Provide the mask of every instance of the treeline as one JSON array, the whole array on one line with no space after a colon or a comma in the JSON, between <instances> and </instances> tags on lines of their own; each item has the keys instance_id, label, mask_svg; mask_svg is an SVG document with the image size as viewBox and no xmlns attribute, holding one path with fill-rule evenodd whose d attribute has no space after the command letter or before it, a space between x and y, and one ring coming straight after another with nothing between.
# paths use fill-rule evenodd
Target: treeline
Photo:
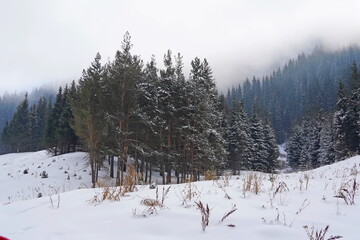
<instances>
[{"instance_id":1,"label":"treeline","mask_svg":"<svg viewBox=\"0 0 360 240\"><path fill-rule=\"evenodd\" d=\"M258 110L260 115L263 119L268 115L276 134L277 142L282 143L286 141L290 135L292 126L301 123L305 116L315 114L321 110L325 114L331 114L334 112L337 98L337 89L339 80L343 80L346 91L350 91L351 87L350 80L350 67L353 61L360 62L360 50L356 45L339 51L330 52L318 47L309 55L301 54L296 59L290 60L281 70L280 68L271 74L260 79L255 77L251 80L247 79L244 83L228 90L226 98L228 108L231 108L234 101L240 100L244 102L244 106L246 110L251 116L254 104Z\"/></svg>"},{"instance_id":2,"label":"treeline","mask_svg":"<svg viewBox=\"0 0 360 240\"><path fill-rule=\"evenodd\" d=\"M351 73L345 81L349 83L351 89L347 89L343 81L338 82L338 94L335 112L330 114L324 114L322 111L317 114L306 116L301 124L294 126L288 145L288 163L294 169L309 169L339 161L351 156L359 154L360 148L360 74L356 63L351 64Z\"/></svg>"},{"instance_id":3,"label":"treeline","mask_svg":"<svg viewBox=\"0 0 360 240\"><path fill-rule=\"evenodd\" d=\"M17 106L24 100L25 92L19 93L11 93L5 92L0 98L0 130L1 128L2 130L6 123L10 121L16 111ZM56 96L56 89L54 90L49 87L40 87L34 89L29 93L27 98L30 105L36 104L39 100L39 99L43 97L47 100Z\"/></svg>"},{"instance_id":4,"label":"treeline","mask_svg":"<svg viewBox=\"0 0 360 240\"><path fill-rule=\"evenodd\" d=\"M37 103L30 106L27 93L24 100L17 106L16 111L10 121L6 123L3 129L1 137L1 142L4 152L17 152L36 151L48 148L55 155L66 153L74 151L77 144L77 138L74 133L74 131L70 126L73 121L72 112L70 108L71 93L69 88L66 86L64 93L60 87L54 105L52 102L51 98L41 97ZM76 92L74 83L72 86L73 93Z\"/></svg>"},{"instance_id":5,"label":"treeline","mask_svg":"<svg viewBox=\"0 0 360 240\"><path fill-rule=\"evenodd\" d=\"M77 84L73 83L72 86L59 93L53 106L48 108L45 130L45 145L56 154L79 149L86 150L89 154L89 162L91 166L93 187L97 181L98 170L105 165L109 167L109 175L115 178L118 185L123 185L127 162L132 158L135 168L144 182L151 182L153 170L160 172L164 184L171 182L171 178L175 177L178 183L197 179L208 170L217 171L228 167L236 171L246 169L274 172L278 152L273 132L268 121L261 121L255 111L251 120L248 120L241 103L234 104L231 113L227 109L224 96L218 94L210 65L206 59L195 58L191 63L190 77L186 79L183 72L183 63L181 54L173 56L170 50L164 55L164 68L159 70L154 57L145 65L139 56L131 54L131 42L128 32L124 37L121 50L117 51L114 60L101 65L101 54L97 54L90 67L84 71Z\"/></svg>"}]
</instances>

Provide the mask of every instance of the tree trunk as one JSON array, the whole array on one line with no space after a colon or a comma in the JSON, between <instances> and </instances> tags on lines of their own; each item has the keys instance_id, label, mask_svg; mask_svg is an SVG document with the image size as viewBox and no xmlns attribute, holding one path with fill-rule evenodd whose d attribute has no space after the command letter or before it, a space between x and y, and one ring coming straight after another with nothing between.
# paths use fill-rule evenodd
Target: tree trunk
<instances>
[{"instance_id":1,"label":"tree trunk","mask_svg":"<svg viewBox=\"0 0 360 240\"><path fill-rule=\"evenodd\" d=\"M113 178L114 178L114 157L112 154L110 157L109 155L110 165L110 177Z\"/></svg>"},{"instance_id":2,"label":"tree trunk","mask_svg":"<svg viewBox=\"0 0 360 240\"><path fill-rule=\"evenodd\" d=\"M149 183L153 182L152 181L152 165L153 164L149 163Z\"/></svg>"}]
</instances>

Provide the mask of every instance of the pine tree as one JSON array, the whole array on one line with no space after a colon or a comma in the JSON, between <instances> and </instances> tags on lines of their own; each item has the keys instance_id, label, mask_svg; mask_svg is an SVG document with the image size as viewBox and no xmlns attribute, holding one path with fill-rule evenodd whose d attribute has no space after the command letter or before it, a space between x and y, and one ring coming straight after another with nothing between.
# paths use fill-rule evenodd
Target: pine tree
<instances>
[{"instance_id":1,"label":"pine tree","mask_svg":"<svg viewBox=\"0 0 360 240\"><path fill-rule=\"evenodd\" d=\"M83 75L79 81L78 91L76 97L72 102L72 106L74 117L74 124L73 126L77 135L85 142L85 146L89 154L89 159L91 168L92 182L92 187L95 187L98 175L98 170L102 163L103 159L103 150L102 146L103 134L105 130L105 118L102 106L102 74L103 69L100 62L101 58L100 54L98 53L88 69L83 71ZM67 116L68 112L65 111L66 116L62 117L66 119L70 116ZM54 108L56 107L56 102Z\"/></svg>"},{"instance_id":2,"label":"pine tree","mask_svg":"<svg viewBox=\"0 0 360 240\"><path fill-rule=\"evenodd\" d=\"M138 111L139 109L137 105L138 85L141 81L142 77L142 62L137 56L133 56L130 51L132 47L131 38L127 31L122 42L122 47L121 51L117 51L115 55L115 59L110 65L109 63L104 90L106 93L107 115L108 126L116 133L116 149L114 149L120 160L118 162L116 174L117 184L122 185L124 176L123 174L126 169L126 164L130 150L134 150L137 146L135 136L132 135L131 122L138 118Z\"/></svg>"},{"instance_id":3,"label":"pine tree","mask_svg":"<svg viewBox=\"0 0 360 240\"><path fill-rule=\"evenodd\" d=\"M189 81L191 92L189 96L191 105L193 109L191 115L191 121L190 125L192 134L189 138L191 149L191 164L192 168L191 173L195 176L205 170L218 167L224 164L226 152L225 149L225 141L220 128L222 120L220 114L217 110L219 105L218 102L218 95L213 77L212 76L212 70L205 58L202 63L199 58L195 58L191 63L192 67L191 72L190 83Z\"/></svg>"}]
</instances>

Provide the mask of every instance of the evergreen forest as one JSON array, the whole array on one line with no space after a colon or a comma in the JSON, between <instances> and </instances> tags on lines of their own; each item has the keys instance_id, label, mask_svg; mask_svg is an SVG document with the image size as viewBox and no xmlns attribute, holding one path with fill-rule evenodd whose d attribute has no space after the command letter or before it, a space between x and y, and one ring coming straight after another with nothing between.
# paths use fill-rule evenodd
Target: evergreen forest
<instances>
[{"instance_id":1,"label":"evergreen forest","mask_svg":"<svg viewBox=\"0 0 360 240\"><path fill-rule=\"evenodd\" d=\"M54 98L40 97L37 102L30 102L27 93L4 125L1 137L1 143L6 152L20 152L46 149L55 155L78 151L86 151L91 169L93 188L97 182L99 169L107 167L110 177L116 179L117 185L123 185L129 160L143 182L151 182L153 171L159 171L164 185L176 179L177 183L198 179L203 175L229 169L235 174L242 170L252 170L273 173L279 168L279 152L277 143L287 142L288 164L293 169L309 169L334 162L358 153L360 146L360 76L357 63L360 59L360 49L354 46L334 52L325 51L319 46L310 55L300 54L296 60L290 60L284 67L261 79L255 77L229 89L226 95L218 92L208 59L192 59L189 77L185 77L183 58L180 53L174 54L169 50L163 55L163 68L159 68L154 56L146 63L138 56L132 54L131 36L126 32L119 51L115 53L114 60L103 63L98 52L79 80L60 88Z\"/></svg>"}]
</instances>

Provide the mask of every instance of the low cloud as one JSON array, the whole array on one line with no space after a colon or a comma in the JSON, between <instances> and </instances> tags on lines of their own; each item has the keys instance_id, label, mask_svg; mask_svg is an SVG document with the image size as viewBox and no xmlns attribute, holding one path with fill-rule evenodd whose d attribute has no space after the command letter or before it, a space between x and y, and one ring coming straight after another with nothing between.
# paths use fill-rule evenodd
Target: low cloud
<instances>
[{"instance_id":1,"label":"low cloud","mask_svg":"<svg viewBox=\"0 0 360 240\"><path fill-rule=\"evenodd\" d=\"M0 89L10 91L28 89L46 82L64 80L70 81L80 77L82 69L87 68L97 52L100 52L104 60L113 58L115 51L121 47L122 37L126 31L130 32L134 44L133 53L141 55L146 62L154 53L161 67L162 55L170 48L174 54L179 52L184 56L185 72L189 72L190 62L194 57L207 58L212 66L219 88L223 91L228 87L254 75L260 76L269 72L302 52L310 52L318 43L329 49L334 49L360 42L360 2L356 0L320 0L316 1L304 0L285 1L281 0L231 0L219 1L199 0L169 1L165 0L147 1L103 1L97 0L61 1L6 1L0 10L0 26L2 37L0 41Z\"/></svg>"}]
</instances>

